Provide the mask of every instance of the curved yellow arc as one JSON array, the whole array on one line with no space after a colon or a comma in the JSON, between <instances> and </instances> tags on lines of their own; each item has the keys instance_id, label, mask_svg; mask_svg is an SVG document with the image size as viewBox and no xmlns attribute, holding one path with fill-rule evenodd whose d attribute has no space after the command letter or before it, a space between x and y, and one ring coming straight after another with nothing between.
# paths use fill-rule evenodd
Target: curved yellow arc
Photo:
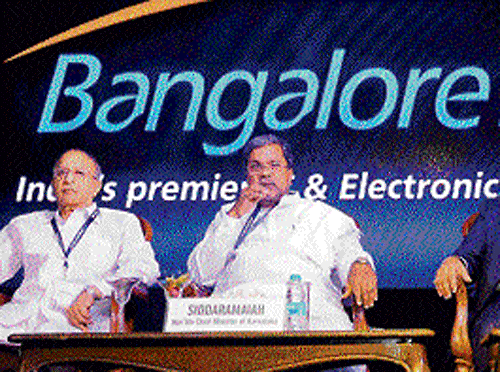
<instances>
[{"instance_id":1,"label":"curved yellow arc","mask_svg":"<svg viewBox=\"0 0 500 372\"><path fill-rule=\"evenodd\" d=\"M145 16L180 7L202 2L206 2L210 0L150 0L120 10L87 22L45 40L5 60L4 63L9 62L18 58L55 44L101 29L124 22L136 19Z\"/></svg>"}]
</instances>

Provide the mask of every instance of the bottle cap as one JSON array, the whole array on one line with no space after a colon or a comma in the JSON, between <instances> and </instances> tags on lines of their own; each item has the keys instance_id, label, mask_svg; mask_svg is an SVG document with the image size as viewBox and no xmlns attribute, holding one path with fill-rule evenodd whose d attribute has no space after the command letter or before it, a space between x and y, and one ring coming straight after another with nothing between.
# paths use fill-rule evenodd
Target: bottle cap
<instances>
[{"instance_id":1,"label":"bottle cap","mask_svg":"<svg viewBox=\"0 0 500 372\"><path fill-rule=\"evenodd\" d=\"M290 281L294 282L295 281L301 281L301 276L298 274L292 274L290 277Z\"/></svg>"}]
</instances>

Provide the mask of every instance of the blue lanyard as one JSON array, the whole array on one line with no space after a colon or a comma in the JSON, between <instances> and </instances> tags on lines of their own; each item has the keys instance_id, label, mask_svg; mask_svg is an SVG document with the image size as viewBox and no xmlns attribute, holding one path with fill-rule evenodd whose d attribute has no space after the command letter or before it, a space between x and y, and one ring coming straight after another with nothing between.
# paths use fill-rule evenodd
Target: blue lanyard
<instances>
[{"instance_id":1,"label":"blue lanyard","mask_svg":"<svg viewBox=\"0 0 500 372\"><path fill-rule=\"evenodd\" d=\"M257 216L261 209L261 208L260 204L257 204L257 205L245 223L241 231L240 232L233 248L234 251L236 251L249 233L250 233L251 229L256 227L257 224L254 225L254 222Z\"/></svg>"},{"instance_id":2,"label":"blue lanyard","mask_svg":"<svg viewBox=\"0 0 500 372\"><path fill-rule=\"evenodd\" d=\"M228 253L224 267L225 268L236 259L236 252L239 247L243 242L246 237L261 223L265 220L273 208L269 208L269 209L259 220L255 221L257 216L261 210L261 205L257 203L257 205L245 223L239 234L237 239L232 250Z\"/></svg>"},{"instance_id":3,"label":"blue lanyard","mask_svg":"<svg viewBox=\"0 0 500 372\"><path fill-rule=\"evenodd\" d=\"M66 268L68 268L68 258L73 249L75 248L89 227L99 214L100 213L99 209L95 209L91 215L87 219L77 232L68 246L67 249L65 249L63 240L62 235L57 225L56 221L55 216L51 219L51 224L55 234L60 247L65 257L64 266Z\"/></svg>"}]
</instances>

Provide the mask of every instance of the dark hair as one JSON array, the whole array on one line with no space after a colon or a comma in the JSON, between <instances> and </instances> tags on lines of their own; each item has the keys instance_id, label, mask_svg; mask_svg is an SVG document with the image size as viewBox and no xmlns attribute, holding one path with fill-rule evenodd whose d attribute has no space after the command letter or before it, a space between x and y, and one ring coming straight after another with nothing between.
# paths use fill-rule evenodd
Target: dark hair
<instances>
[{"instance_id":1,"label":"dark hair","mask_svg":"<svg viewBox=\"0 0 500 372\"><path fill-rule=\"evenodd\" d=\"M53 168L55 169L58 165L62 157L66 154L70 152L79 152L85 154L95 165L96 169L96 173L95 177L100 180L105 176L102 172L101 166L97 160L93 155L86 151L82 150L78 148L73 148L65 151L58 157L55 163Z\"/></svg>"},{"instance_id":2,"label":"dark hair","mask_svg":"<svg viewBox=\"0 0 500 372\"><path fill-rule=\"evenodd\" d=\"M243 149L243 156L247 165L248 161L251 152L255 149L268 145L273 144L277 144L282 148L285 159L287 162L288 167L293 169L294 163L294 159L290 144L281 138L275 135L271 134L268 134L255 137L248 142Z\"/></svg>"}]
</instances>

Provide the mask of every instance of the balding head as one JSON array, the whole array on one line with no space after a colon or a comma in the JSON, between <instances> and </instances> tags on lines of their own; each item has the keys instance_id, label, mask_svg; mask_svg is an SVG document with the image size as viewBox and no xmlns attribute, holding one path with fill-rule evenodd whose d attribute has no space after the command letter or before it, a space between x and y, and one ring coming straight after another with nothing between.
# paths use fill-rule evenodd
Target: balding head
<instances>
[{"instance_id":1,"label":"balding head","mask_svg":"<svg viewBox=\"0 0 500 372\"><path fill-rule=\"evenodd\" d=\"M83 208L90 206L102 186L101 178L102 178L100 167L95 158L84 151L77 149L72 149L64 153L57 161L54 167L52 183L57 201L58 206L62 216L64 210L72 211L76 209Z\"/></svg>"}]
</instances>

